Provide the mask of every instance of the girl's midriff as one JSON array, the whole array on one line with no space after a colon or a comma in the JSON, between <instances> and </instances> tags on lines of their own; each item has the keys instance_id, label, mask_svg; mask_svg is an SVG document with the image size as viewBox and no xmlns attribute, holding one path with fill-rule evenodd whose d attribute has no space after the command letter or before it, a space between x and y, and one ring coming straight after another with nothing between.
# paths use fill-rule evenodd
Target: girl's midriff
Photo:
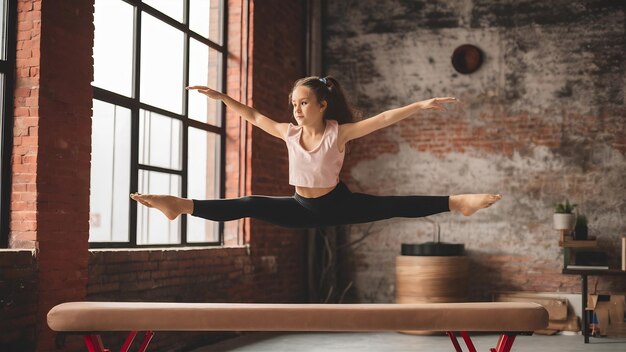
<instances>
[{"instance_id":1,"label":"girl's midriff","mask_svg":"<svg viewBox=\"0 0 626 352\"><path fill-rule=\"evenodd\" d=\"M332 191L336 186L325 188L315 188L296 186L295 191L301 196L307 198L317 198L322 196Z\"/></svg>"}]
</instances>

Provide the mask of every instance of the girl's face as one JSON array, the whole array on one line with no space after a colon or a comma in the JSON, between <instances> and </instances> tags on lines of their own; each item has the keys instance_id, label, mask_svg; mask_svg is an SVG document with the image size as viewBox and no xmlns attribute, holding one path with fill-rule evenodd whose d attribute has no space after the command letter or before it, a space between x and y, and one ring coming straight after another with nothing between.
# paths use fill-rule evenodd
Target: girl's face
<instances>
[{"instance_id":1,"label":"girl's face","mask_svg":"<svg viewBox=\"0 0 626 352\"><path fill-rule=\"evenodd\" d=\"M312 90L304 85L300 85L294 89L292 96L292 101L293 115L298 125L313 125L319 123L323 118L323 114L327 105L326 101L320 104Z\"/></svg>"}]
</instances>

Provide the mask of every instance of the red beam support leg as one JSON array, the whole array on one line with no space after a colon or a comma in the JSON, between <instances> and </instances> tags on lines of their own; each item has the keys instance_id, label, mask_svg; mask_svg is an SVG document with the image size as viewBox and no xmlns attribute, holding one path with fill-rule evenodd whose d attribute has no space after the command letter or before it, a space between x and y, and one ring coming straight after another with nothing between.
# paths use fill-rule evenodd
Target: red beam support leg
<instances>
[{"instance_id":1,"label":"red beam support leg","mask_svg":"<svg viewBox=\"0 0 626 352\"><path fill-rule=\"evenodd\" d=\"M502 345L504 338L507 335L501 334L503 335L500 335L498 342L496 346L496 348L490 348L490 352L497 352L501 351Z\"/></svg>"},{"instance_id":2,"label":"red beam support leg","mask_svg":"<svg viewBox=\"0 0 626 352\"><path fill-rule=\"evenodd\" d=\"M88 352L110 352L110 350L104 348L100 335L83 335L84 341L86 345ZM129 333L120 349L120 352L128 352L138 332L137 331L133 331ZM141 345L138 351L141 352L145 352L150 342L154 335L154 331L146 331Z\"/></svg>"},{"instance_id":3,"label":"red beam support leg","mask_svg":"<svg viewBox=\"0 0 626 352\"><path fill-rule=\"evenodd\" d=\"M449 331L447 331L447 334L450 338L454 347L455 347L456 352L462 352L462 350L460 346L454 333L455 332Z\"/></svg>"},{"instance_id":4,"label":"red beam support leg","mask_svg":"<svg viewBox=\"0 0 626 352\"><path fill-rule=\"evenodd\" d=\"M89 352L109 352L109 350L104 348L101 338L99 335L83 335L84 341L87 348Z\"/></svg>"},{"instance_id":5,"label":"red beam support leg","mask_svg":"<svg viewBox=\"0 0 626 352\"><path fill-rule=\"evenodd\" d=\"M461 331L460 333L464 340L469 350L469 352L476 352L476 350L471 339L469 335L466 331Z\"/></svg>"},{"instance_id":6,"label":"red beam support leg","mask_svg":"<svg viewBox=\"0 0 626 352\"><path fill-rule=\"evenodd\" d=\"M507 335L506 338L506 340L502 347L503 347L501 351L498 352L510 352L511 349L516 337L516 335Z\"/></svg>"},{"instance_id":7,"label":"red beam support leg","mask_svg":"<svg viewBox=\"0 0 626 352\"><path fill-rule=\"evenodd\" d=\"M131 331L127 337L125 341L120 350L120 352L128 352L129 349L133 341L137 334L137 331Z\"/></svg>"},{"instance_id":8,"label":"red beam support leg","mask_svg":"<svg viewBox=\"0 0 626 352\"><path fill-rule=\"evenodd\" d=\"M516 334L502 334L495 349L493 348L490 349L491 352L510 352L511 349L516 337Z\"/></svg>"},{"instance_id":9,"label":"red beam support leg","mask_svg":"<svg viewBox=\"0 0 626 352\"><path fill-rule=\"evenodd\" d=\"M146 331L144 337L144 339L141 346L139 350L139 352L145 352L150 342L154 335L154 332L152 331Z\"/></svg>"},{"instance_id":10,"label":"red beam support leg","mask_svg":"<svg viewBox=\"0 0 626 352\"><path fill-rule=\"evenodd\" d=\"M498 342L496 346L496 351L501 351L503 347L502 347L504 344L507 337L507 335L505 334L501 334L499 338Z\"/></svg>"}]
</instances>

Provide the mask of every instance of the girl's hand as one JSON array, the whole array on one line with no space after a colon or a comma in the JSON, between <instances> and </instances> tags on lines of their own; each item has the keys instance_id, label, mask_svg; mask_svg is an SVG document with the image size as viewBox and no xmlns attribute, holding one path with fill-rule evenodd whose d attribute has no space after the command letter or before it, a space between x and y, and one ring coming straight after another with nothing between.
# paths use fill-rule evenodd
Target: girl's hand
<instances>
[{"instance_id":1,"label":"girl's hand","mask_svg":"<svg viewBox=\"0 0 626 352\"><path fill-rule=\"evenodd\" d=\"M422 109L429 109L433 110L446 111L446 109L441 105L444 103L459 103L459 102L456 98L452 97L440 97L438 98L434 98L427 100L422 101Z\"/></svg>"},{"instance_id":2,"label":"girl's hand","mask_svg":"<svg viewBox=\"0 0 626 352\"><path fill-rule=\"evenodd\" d=\"M213 99L222 100L225 94L210 88L206 86L189 86L185 88L188 90L196 90L202 94L206 95L208 97Z\"/></svg>"}]
</instances>

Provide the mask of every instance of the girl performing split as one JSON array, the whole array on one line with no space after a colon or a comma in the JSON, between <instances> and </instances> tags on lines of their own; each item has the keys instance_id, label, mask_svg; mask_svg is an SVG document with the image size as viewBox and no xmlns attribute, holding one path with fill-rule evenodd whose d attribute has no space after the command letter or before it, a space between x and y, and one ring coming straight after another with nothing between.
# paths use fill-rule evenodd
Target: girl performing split
<instances>
[{"instance_id":1,"label":"girl performing split","mask_svg":"<svg viewBox=\"0 0 626 352\"><path fill-rule=\"evenodd\" d=\"M479 209L488 207L502 198L499 194L467 194L444 196L378 196L351 192L339 178L344 159L346 143L398 122L423 109L445 111L443 103L459 103L454 97L433 98L383 112L365 120L353 122L353 113L348 104L339 83L331 76L321 78L313 76L296 81L289 96L296 124L276 122L252 108L238 102L227 95L204 86L191 86L186 89L196 90L210 98L220 100L252 124L286 143L289 159L289 183L295 187L295 193L292 197L248 196L238 198L206 200L187 199L166 195L144 195L136 193L130 194L131 198L146 206L155 208L163 212L168 219L173 220L181 214L188 214L214 221L226 221L249 217L292 228L306 228L369 222L397 217L416 218L454 210L468 217Z\"/></svg>"}]
</instances>

